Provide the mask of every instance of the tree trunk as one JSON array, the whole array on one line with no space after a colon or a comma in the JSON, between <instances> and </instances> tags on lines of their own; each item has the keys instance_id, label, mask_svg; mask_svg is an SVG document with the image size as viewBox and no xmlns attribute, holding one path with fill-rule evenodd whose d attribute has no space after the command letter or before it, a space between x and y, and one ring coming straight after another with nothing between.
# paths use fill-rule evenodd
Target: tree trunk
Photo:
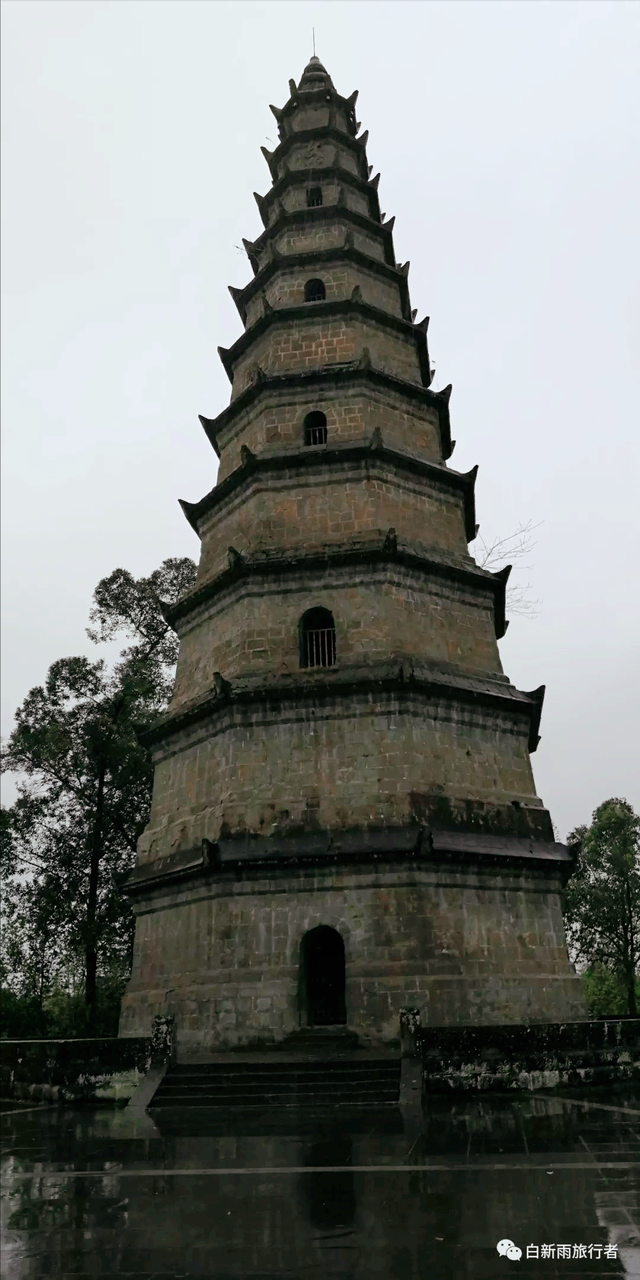
<instances>
[{"instance_id":1,"label":"tree trunk","mask_svg":"<svg viewBox=\"0 0 640 1280\"><path fill-rule=\"evenodd\" d=\"M636 1018L637 1014L636 987L636 969L635 936L631 889L630 879L627 875L626 886L626 901L628 917L628 940L626 973L627 991L627 1010L628 1016Z\"/></svg>"},{"instance_id":2,"label":"tree trunk","mask_svg":"<svg viewBox=\"0 0 640 1280\"><path fill-rule=\"evenodd\" d=\"M629 966L625 975L627 990L627 1015L634 1018L637 1016L636 985L635 965Z\"/></svg>"},{"instance_id":3,"label":"tree trunk","mask_svg":"<svg viewBox=\"0 0 640 1280\"><path fill-rule=\"evenodd\" d=\"M106 766L106 761L103 757L100 764L95 815L91 843L91 858L86 923L85 974L85 1003L88 1031L91 1035L95 1028L97 1005L97 953L96 920L99 870L102 853L102 836Z\"/></svg>"}]
</instances>

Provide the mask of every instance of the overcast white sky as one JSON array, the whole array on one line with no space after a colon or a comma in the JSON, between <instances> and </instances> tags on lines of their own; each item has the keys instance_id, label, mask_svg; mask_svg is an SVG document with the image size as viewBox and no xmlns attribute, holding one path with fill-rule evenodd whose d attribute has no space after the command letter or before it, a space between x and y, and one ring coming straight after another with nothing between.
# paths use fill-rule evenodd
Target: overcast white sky
<instances>
[{"instance_id":1,"label":"overcast white sky","mask_svg":"<svg viewBox=\"0 0 640 1280\"><path fill-rule=\"evenodd\" d=\"M611 794L640 805L638 552L640 7L637 3L356 0L98 0L6 0L3 6L3 209L4 637L2 733L9 733L15 708L58 656L96 652L84 634L94 584L118 565L145 575L169 555L198 555L198 543L176 502L201 498L215 480L215 458L197 420L198 412L213 417L229 402L229 385L215 350L232 344L242 328L226 284L243 285L252 273L238 246L262 229L252 192L269 188L269 172L258 148L278 141L268 103L283 104L312 52L311 36L340 93L359 88L358 117L370 132L369 160L381 174L381 208L394 215L397 259L410 259L411 304L431 316L430 344L438 388L453 381L452 432L458 442L452 465L463 471L478 463L477 508L484 536L509 533L521 520L541 521L531 578L542 609L536 621L514 620L501 646L505 671L523 690L547 683L541 745L533 759L537 787L563 836Z\"/></svg>"}]
</instances>

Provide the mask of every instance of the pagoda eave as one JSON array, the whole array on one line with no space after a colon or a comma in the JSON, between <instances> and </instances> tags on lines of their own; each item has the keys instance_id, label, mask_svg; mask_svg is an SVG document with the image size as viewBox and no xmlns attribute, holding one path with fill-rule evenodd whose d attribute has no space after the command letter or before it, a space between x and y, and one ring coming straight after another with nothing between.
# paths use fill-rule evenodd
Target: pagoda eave
<instances>
[{"instance_id":1,"label":"pagoda eave","mask_svg":"<svg viewBox=\"0 0 640 1280\"><path fill-rule=\"evenodd\" d=\"M351 245L342 245L283 256L275 256L266 261L253 278L244 288L238 289L228 286L243 323L246 323L246 305L280 270L309 265L349 261L374 275L378 275L398 286L404 320L409 323L411 313L408 284L406 273L365 253Z\"/></svg>"},{"instance_id":2,"label":"pagoda eave","mask_svg":"<svg viewBox=\"0 0 640 1280\"><path fill-rule=\"evenodd\" d=\"M467 541L472 541L476 535L474 488L478 467L474 467L466 474L390 447L381 442L373 452L371 439L331 446L322 446L311 450L304 446L294 449L276 450L253 457L249 465L244 464L234 470L197 503L179 502L196 530L192 518L197 521L223 503L257 473L281 472L297 467L306 475L312 467L322 471L330 464L360 462L369 467L374 458L391 463L399 468L461 493L463 498Z\"/></svg>"},{"instance_id":3,"label":"pagoda eave","mask_svg":"<svg viewBox=\"0 0 640 1280\"><path fill-rule=\"evenodd\" d=\"M288 169L272 186L261 199L264 210L267 214L271 205L292 187L296 187L302 182L309 184L331 177L332 181L348 186L367 198L375 211L370 215L373 221L380 225L380 210L377 190L380 174L374 179L364 179L350 171L339 166L331 167L312 167L303 171ZM321 209L326 206L316 206Z\"/></svg>"},{"instance_id":4,"label":"pagoda eave","mask_svg":"<svg viewBox=\"0 0 640 1280\"><path fill-rule=\"evenodd\" d=\"M350 864L376 866L378 860L416 864L424 868L443 863L463 869L499 866L504 870L508 866L517 873L525 866L546 868L549 863L556 864L564 884L575 867L576 857L574 849L555 841L525 838L511 835L498 836L466 831L446 831L438 826L412 825L382 828L354 828L339 832L328 830L299 835L239 836L211 840L203 839L200 845L139 866L121 881L121 886L129 898L138 901L160 889L196 878L237 880L264 873L263 869L314 868Z\"/></svg>"},{"instance_id":5,"label":"pagoda eave","mask_svg":"<svg viewBox=\"0 0 640 1280\"><path fill-rule=\"evenodd\" d=\"M333 385L340 386L345 382L365 385L369 383L390 390L399 392L408 398L437 409L442 453L445 462L452 454L449 403L452 389L450 385L438 393L420 384L409 382L385 371L373 368L362 370L357 360L343 365L329 365L307 371L276 374L267 373L260 382L255 381L247 387L214 419L200 419L210 424L205 429L208 435L212 429L216 439L236 421L238 416L262 396L289 389L296 389L302 385L318 389Z\"/></svg>"},{"instance_id":6,"label":"pagoda eave","mask_svg":"<svg viewBox=\"0 0 640 1280\"><path fill-rule=\"evenodd\" d=\"M282 108L276 108L278 123L285 123L289 118L299 107L301 98L305 107L320 104L324 105L328 101L334 107L342 108L348 118L353 117L355 102L352 94L348 99L343 97L332 87L325 86L314 89L303 89L297 88L295 94L291 93L289 98Z\"/></svg>"},{"instance_id":7,"label":"pagoda eave","mask_svg":"<svg viewBox=\"0 0 640 1280\"><path fill-rule=\"evenodd\" d=\"M248 676L221 682L221 690L214 688L197 700L166 714L153 725L137 732L138 741L147 748L159 748L170 739L202 723L211 734L213 721L233 710L241 714L243 708L259 705L266 712L270 706L276 711L284 702L299 705L341 700L346 707L354 696L361 695L367 698L373 693L377 701L391 695L397 705L399 696L428 702L447 700L512 714L528 723L529 751L535 750L542 703L535 693L527 694L510 685L507 679L488 675L484 678L427 664L417 664L405 658L365 666L338 666L318 671L304 671L287 676Z\"/></svg>"},{"instance_id":8,"label":"pagoda eave","mask_svg":"<svg viewBox=\"0 0 640 1280\"><path fill-rule=\"evenodd\" d=\"M470 587L491 595L497 639L504 633L505 584L503 579L473 564L463 564L451 557L440 556L418 544L400 543L386 538L364 540L360 543L331 544L301 552L297 549L273 550L247 556L230 547L229 564L219 573L172 605L164 607L164 615L169 625L178 632L178 625L224 595L228 601L230 591L243 589L247 583L264 584L266 579L291 579L318 573L370 567L375 570L391 565L428 578L443 578L463 587Z\"/></svg>"}]
</instances>

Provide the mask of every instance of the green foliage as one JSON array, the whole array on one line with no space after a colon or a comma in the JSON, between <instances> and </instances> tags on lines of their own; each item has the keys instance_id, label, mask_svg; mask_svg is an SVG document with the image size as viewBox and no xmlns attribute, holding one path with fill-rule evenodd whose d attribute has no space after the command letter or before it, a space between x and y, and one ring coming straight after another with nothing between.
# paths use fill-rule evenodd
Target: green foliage
<instances>
[{"instance_id":1,"label":"green foliage","mask_svg":"<svg viewBox=\"0 0 640 1280\"><path fill-rule=\"evenodd\" d=\"M567 938L573 959L587 965L592 976L585 979L588 995L592 990L594 1002L599 1004L615 997L610 977L620 983L625 995L623 1012L636 1017L637 1005L637 974L640 967L640 817L626 800L613 798L606 801L593 812L591 825L577 828L568 838L569 845L579 845L580 851L576 871L565 889L564 910Z\"/></svg>"},{"instance_id":2,"label":"green foliage","mask_svg":"<svg viewBox=\"0 0 640 1280\"><path fill-rule=\"evenodd\" d=\"M10 988L3 986L0 990L0 1037L23 1039L44 1038L47 1034L46 1018L36 997L20 996Z\"/></svg>"},{"instance_id":3,"label":"green foliage","mask_svg":"<svg viewBox=\"0 0 640 1280\"><path fill-rule=\"evenodd\" d=\"M589 1013L593 1018L608 1017L619 1017L625 1015L627 1011L627 993L624 982L619 976L601 964L595 964L582 975L582 979ZM640 985L636 979L636 991Z\"/></svg>"},{"instance_id":4,"label":"green foliage","mask_svg":"<svg viewBox=\"0 0 640 1280\"><path fill-rule=\"evenodd\" d=\"M118 888L119 878L132 867L137 841L148 820L153 772L148 752L140 744L137 735L163 712L171 690L178 644L164 617L164 607L189 590L196 576L194 563L187 559L166 560L149 578L137 579L121 568L99 583L94 594L89 637L98 645L123 634L130 642L110 671L102 658L92 662L84 657L59 658L49 669L44 685L32 689L16 713L16 725L3 754L5 768L18 774L18 798L12 807L2 811L0 863L4 884L2 911L2 985L13 994L3 997L8 1018L30 1018L34 1025L79 1027L84 1018L83 1034L95 1034L98 1025L114 1023L113 1010L129 973L134 921L127 901Z\"/></svg>"},{"instance_id":5,"label":"green foliage","mask_svg":"<svg viewBox=\"0 0 640 1280\"><path fill-rule=\"evenodd\" d=\"M70 1039L91 1036L115 1037L117 1033L121 1000L126 982L109 975L98 981L96 1007L93 1023L89 1024L84 990L65 990L56 983L45 995L41 1005L36 997L18 994L9 987L0 988L0 1038L27 1039Z\"/></svg>"}]
</instances>

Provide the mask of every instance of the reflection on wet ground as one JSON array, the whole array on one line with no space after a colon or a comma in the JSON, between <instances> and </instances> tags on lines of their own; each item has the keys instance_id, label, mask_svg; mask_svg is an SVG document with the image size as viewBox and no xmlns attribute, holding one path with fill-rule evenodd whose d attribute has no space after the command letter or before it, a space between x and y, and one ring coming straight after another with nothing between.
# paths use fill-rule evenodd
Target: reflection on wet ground
<instances>
[{"instance_id":1,"label":"reflection on wet ground","mask_svg":"<svg viewBox=\"0 0 640 1280\"><path fill-rule=\"evenodd\" d=\"M217 1115L214 1111L165 1109L148 1115L106 1109L2 1107L2 1275L14 1280L46 1277L213 1277L217 1280L322 1280L326 1278L402 1280L487 1280L513 1273L528 1277L640 1277L640 1091L629 1087L571 1094L431 1098L421 1119L391 1109L385 1113Z\"/></svg>"}]
</instances>

